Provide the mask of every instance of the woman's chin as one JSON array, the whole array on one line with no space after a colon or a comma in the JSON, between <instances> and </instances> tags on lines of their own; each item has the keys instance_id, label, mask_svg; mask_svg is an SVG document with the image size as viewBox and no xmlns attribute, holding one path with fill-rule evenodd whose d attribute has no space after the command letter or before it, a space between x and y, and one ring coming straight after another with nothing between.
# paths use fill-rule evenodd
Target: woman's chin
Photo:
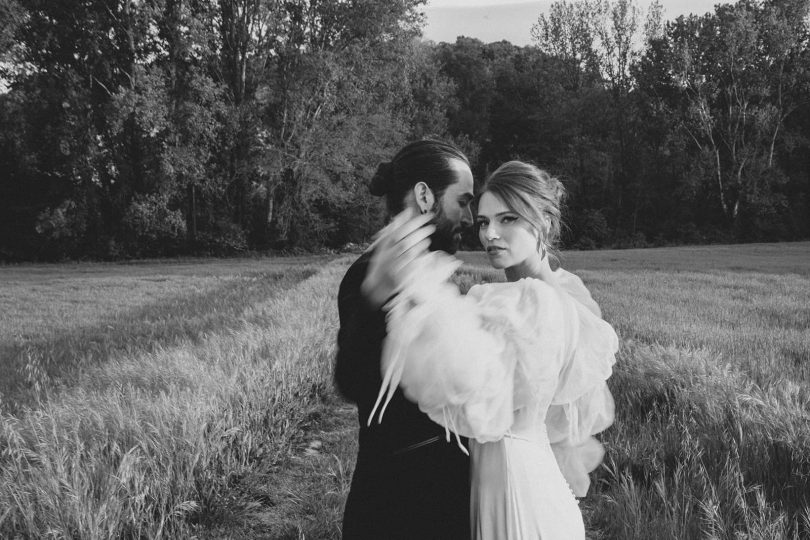
<instances>
[{"instance_id":1,"label":"woman's chin","mask_svg":"<svg viewBox=\"0 0 810 540\"><path fill-rule=\"evenodd\" d=\"M503 269L507 267L504 260L503 262L499 254L491 255L488 254L489 263L493 268L498 269Z\"/></svg>"}]
</instances>

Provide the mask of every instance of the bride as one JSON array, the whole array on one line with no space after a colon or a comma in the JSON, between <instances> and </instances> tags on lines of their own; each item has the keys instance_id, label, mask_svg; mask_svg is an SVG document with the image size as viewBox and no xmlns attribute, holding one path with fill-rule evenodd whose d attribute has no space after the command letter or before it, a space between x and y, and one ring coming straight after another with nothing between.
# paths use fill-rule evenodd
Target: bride
<instances>
[{"instance_id":1,"label":"bride","mask_svg":"<svg viewBox=\"0 0 810 540\"><path fill-rule=\"evenodd\" d=\"M382 357L383 387L368 422L383 415L387 401L398 387L448 433L469 438L471 461L471 519L474 539L585 539L584 524L575 496L584 497L589 487L588 473L602 461L603 447L592 435L606 429L613 422L613 400L605 382L612 370L619 341L611 326L600 318L599 309L578 277L549 266L549 253L559 236L562 183L533 165L515 161L503 165L490 176L479 199L477 222L479 238L493 267L505 270L507 282L474 285L464 297L448 279L461 263L445 253L427 250L424 242L411 239L428 218L403 213L382 231L372 265L387 265L398 292L386 305L388 334Z\"/></svg>"}]
</instances>

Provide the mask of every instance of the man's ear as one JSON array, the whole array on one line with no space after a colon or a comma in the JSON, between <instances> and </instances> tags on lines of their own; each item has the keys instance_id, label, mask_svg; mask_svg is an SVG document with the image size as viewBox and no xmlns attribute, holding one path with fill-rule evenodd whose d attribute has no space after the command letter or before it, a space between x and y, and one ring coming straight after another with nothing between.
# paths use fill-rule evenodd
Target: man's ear
<instances>
[{"instance_id":1,"label":"man's ear","mask_svg":"<svg viewBox=\"0 0 810 540\"><path fill-rule=\"evenodd\" d=\"M433 209L435 205L435 197L429 186L424 182L419 182L413 186L413 191L414 197L419 211L423 214Z\"/></svg>"}]
</instances>

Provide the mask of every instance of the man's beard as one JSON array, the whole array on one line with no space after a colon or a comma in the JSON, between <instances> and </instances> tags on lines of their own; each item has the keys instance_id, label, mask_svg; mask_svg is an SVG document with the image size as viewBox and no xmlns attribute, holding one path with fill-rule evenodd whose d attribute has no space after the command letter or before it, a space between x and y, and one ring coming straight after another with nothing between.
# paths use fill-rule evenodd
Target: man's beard
<instances>
[{"instance_id":1,"label":"man's beard","mask_svg":"<svg viewBox=\"0 0 810 540\"><path fill-rule=\"evenodd\" d=\"M434 210L436 216L430 221L436 226L436 230L431 236L431 244L429 248L432 251L440 250L452 254L458 250L461 239L461 226L454 223L447 218L443 211L441 205L438 201Z\"/></svg>"}]
</instances>

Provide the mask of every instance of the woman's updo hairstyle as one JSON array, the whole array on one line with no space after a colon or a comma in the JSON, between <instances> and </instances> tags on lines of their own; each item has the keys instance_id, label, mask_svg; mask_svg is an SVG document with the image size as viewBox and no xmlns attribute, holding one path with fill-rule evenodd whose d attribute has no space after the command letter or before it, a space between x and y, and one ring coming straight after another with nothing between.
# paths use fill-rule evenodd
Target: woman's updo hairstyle
<instances>
[{"instance_id":1,"label":"woman's updo hairstyle","mask_svg":"<svg viewBox=\"0 0 810 540\"><path fill-rule=\"evenodd\" d=\"M386 197L386 208L391 215L403 211L406 194L419 182L425 182L433 192L437 201L441 198L448 186L455 181L455 170L451 165L452 159L458 159L469 167L469 162L465 155L452 143L436 139L426 139L409 143L400 150L390 162L380 163L368 187L372 195Z\"/></svg>"},{"instance_id":2,"label":"woman's updo hairstyle","mask_svg":"<svg viewBox=\"0 0 810 540\"><path fill-rule=\"evenodd\" d=\"M539 237L539 248L552 253L556 257L556 247L560 237L562 223L561 216L561 208L565 195L565 189L560 180L534 165L519 161L511 161L503 164L488 177L481 194L489 192L496 196L509 208L533 226Z\"/></svg>"}]
</instances>

